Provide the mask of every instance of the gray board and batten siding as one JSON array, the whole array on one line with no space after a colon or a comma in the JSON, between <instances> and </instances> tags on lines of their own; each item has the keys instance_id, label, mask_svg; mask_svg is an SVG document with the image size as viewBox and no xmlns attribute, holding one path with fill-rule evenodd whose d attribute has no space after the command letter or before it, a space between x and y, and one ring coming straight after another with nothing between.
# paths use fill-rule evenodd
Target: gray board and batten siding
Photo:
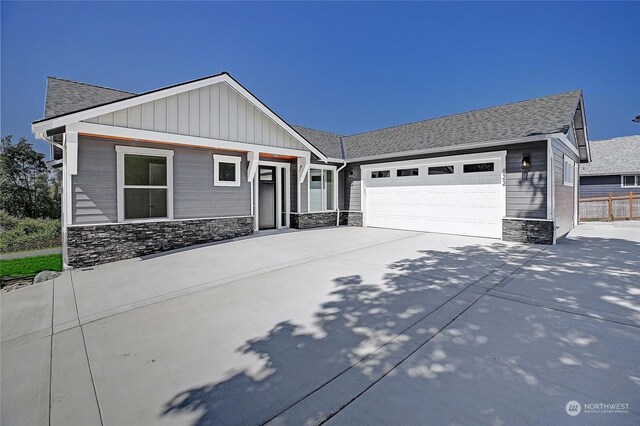
<instances>
[{"instance_id":1,"label":"gray board and batten siding","mask_svg":"<svg viewBox=\"0 0 640 426\"><path fill-rule=\"evenodd\" d=\"M309 151L284 129L272 120L228 84L223 82L204 87L95 117L84 121L91 123L135 129L223 140L305 151Z\"/></svg>"}]
</instances>

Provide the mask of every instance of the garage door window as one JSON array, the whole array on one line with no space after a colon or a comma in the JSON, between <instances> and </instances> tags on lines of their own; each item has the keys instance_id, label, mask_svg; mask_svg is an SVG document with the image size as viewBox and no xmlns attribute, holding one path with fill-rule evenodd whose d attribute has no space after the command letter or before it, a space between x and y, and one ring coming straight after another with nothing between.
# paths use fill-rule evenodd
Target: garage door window
<instances>
[{"instance_id":1,"label":"garage door window","mask_svg":"<svg viewBox=\"0 0 640 426\"><path fill-rule=\"evenodd\" d=\"M397 177L417 176L419 175L419 169L417 168L411 168L407 169L398 169L397 172Z\"/></svg>"},{"instance_id":2,"label":"garage door window","mask_svg":"<svg viewBox=\"0 0 640 426\"><path fill-rule=\"evenodd\" d=\"M451 166L439 166L429 167L428 170L428 174L430 175L434 175L453 174L454 172L454 167L453 165Z\"/></svg>"},{"instance_id":3,"label":"garage door window","mask_svg":"<svg viewBox=\"0 0 640 426\"><path fill-rule=\"evenodd\" d=\"M489 162L487 163L483 163L465 164L463 167L463 172L466 173L489 172L493 172L494 170L494 164L493 162Z\"/></svg>"},{"instance_id":4,"label":"garage door window","mask_svg":"<svg viewBox=\"0 0 640 426\"><path fill-rule=\"evenodd\" d=\"M384 170L386 171L375 171L371 172L371 177L374 178L386 178L390 177L390 171L388 170Z\"/></svg>"}]
</instances>

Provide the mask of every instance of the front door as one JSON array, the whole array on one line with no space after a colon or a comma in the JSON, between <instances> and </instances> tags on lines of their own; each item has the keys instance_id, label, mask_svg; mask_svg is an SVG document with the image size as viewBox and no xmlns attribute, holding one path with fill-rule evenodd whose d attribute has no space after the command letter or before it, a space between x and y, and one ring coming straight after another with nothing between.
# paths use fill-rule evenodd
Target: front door
<instances>
[{"instance_id":1,"label":"front door","mask_svg":"<svg viewBox=\"0 0 640 426\"><path fill-rule=\"evenodd\" d=\"M260 166L258 171L259 175L259 216L259 230L276 228L276 168L269 166Z\"/></svg>"}]
</instances>

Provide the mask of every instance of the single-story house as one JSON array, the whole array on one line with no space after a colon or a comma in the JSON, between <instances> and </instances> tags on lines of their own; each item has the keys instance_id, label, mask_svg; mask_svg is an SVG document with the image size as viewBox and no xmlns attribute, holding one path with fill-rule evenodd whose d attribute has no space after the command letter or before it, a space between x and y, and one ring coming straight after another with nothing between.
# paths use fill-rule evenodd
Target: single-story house
<instances>
[{"instance_id":1,"label":"single-story house","mask_svg":"<svg viewBox=\"0 0 640 426\"><path fill-rule=\"evenodd\" d=\"M70 267L83 267L201 243L247 235L266 228L304 228L343 225L391 228L468 235L515 241L553 244L577 225L579 164L591 161L582 91L575 91L352 135L342 135L289 124L227 73L223 73L139 94L49 77L44 118L32 123L33 134L53 145L51 167L62 167L64 262Z\"/></svg>"},{"instance_id":2,"label":"single-story house","mask_svg":"<svg viewBox=\"0 0 640 426\"><path fill-rule=\"evenodd\" d=\"M580 176L580 198L588 198L608 196L610 193L614 196L629 195L630 192L640 194L640 134L635 136L621 137L605 140L591 141L592 162L581 165Z\"/></svg>"}]
</instances>

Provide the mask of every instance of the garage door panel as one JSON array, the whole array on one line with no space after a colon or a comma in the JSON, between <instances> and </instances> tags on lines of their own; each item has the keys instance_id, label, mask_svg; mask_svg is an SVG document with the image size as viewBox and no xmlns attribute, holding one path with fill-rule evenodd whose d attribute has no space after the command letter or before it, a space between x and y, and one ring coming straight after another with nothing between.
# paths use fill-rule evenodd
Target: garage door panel
<instances>
[{"instance_id":1,"label":"garage door panel","mask_svg":"<svg viewBox=\"0 0 640 426\"><path fill-rule=\"evenodd\" d=\"M365 209L367 226L400 229L500 238L503 218L505 210L505 198L501 172L502 168L500 160L492 159L496 163L495 172L469 173L462 173L464 162L455 163L457 173L445 176L427 175L427 166L420 167L420 176L407 178L396 177L392 168L390 178L368 178L371 174L366 172Z\"/></svg>"}]
</instances>

